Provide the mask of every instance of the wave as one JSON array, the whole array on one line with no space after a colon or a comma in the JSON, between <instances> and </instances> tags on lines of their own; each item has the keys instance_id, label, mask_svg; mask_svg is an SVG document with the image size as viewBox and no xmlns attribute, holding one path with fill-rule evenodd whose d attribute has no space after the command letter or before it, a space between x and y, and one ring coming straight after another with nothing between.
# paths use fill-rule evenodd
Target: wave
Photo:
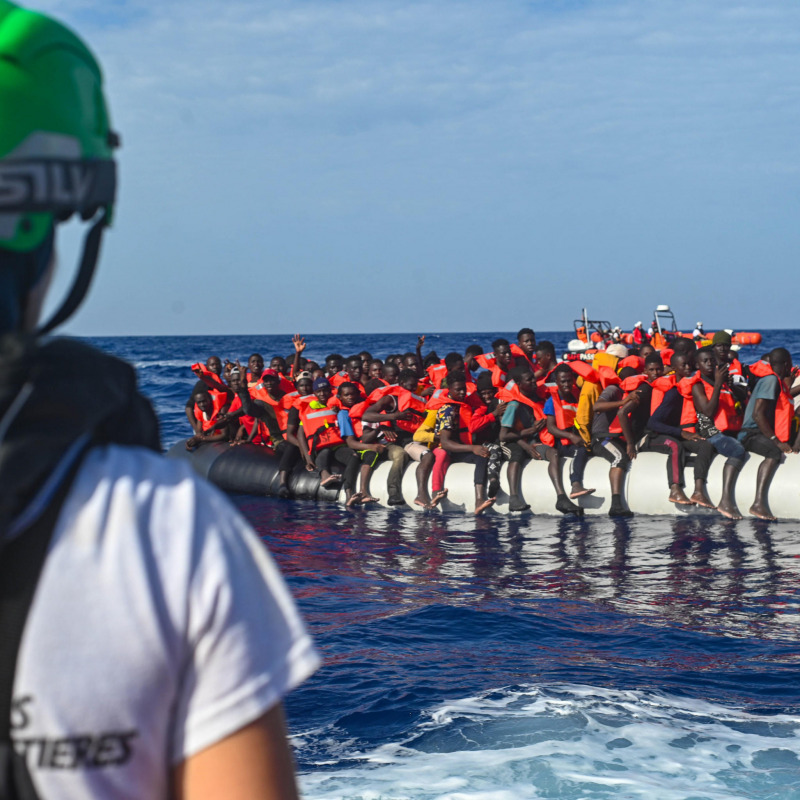
<instances>
[{"instance_id":1,"label":"wave","mask_svg":"<svg viewBox=\"0 0 800 800\"><path fill-rule=\"evenodd\" d=\"M301 786L307 800L380 800L526 800L530 798L557 798L567 800L602 798L658 798L662 800L729 800L733 798L800 798L800 717L787 714L761 714L702 701L643 691L622 691L577 684L511 686L442 704L429 710L409 738L368 751L337 752L315 762L315 771L301 775ZM300 755L331 737L331 731L319 730L295 738ZM330 769L330 764L345 762L347 768Z\"/></svg>"}]
</instances>

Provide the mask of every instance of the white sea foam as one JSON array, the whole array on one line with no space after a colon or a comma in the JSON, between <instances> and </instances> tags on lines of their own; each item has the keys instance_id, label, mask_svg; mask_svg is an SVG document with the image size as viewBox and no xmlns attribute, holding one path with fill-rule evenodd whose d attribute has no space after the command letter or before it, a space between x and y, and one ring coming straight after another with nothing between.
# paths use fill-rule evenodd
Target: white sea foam
<instances>
[{"instance_id":1,"label":"white sea foam","mask_svg":"<svg viewBox=\"0 0 800 800\"><path fill-rule=\"evenodd\" d=\"M800 716L756 714L707 702L638 691L619 691L580 685L553 685L500 690L451 702L430 710L413 734L400 743L384 745L369 752L349 752L346 757L357 765L334 771L327 768L301 776L306 800L526 800L533 798L687 800L800 799Z\"/></svg>"}]
</instances>

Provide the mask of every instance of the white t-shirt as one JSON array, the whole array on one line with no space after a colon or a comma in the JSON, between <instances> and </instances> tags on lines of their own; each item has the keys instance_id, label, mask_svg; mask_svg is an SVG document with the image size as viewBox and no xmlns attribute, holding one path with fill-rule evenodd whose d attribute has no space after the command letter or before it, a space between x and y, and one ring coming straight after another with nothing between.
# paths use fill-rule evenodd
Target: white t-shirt
<instances>
[{"instance_id":1,"label":"white t-shirt","mask_svg":"<svg viewBox=\"0 0 800 800\"><path fill-rule=\"evenodd\" d=\"M192 474L188 466L139 449L110 446L89 453L62 508L25 629L15 679L12 737L18 750L24 753L38 790L45 800L100 798L167 798L171 766L256 720L317 668L319 659L272 558L245 521L220 492Z\"/></svg>"}]
</instances>

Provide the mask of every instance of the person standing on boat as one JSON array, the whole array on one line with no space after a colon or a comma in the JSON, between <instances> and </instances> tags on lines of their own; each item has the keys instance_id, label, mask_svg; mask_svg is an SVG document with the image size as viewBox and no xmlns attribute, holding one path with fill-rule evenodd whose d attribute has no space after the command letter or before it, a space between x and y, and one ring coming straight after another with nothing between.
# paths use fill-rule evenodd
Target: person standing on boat
<instances>
[{"instance_id":1,"label":"person standing on boat","mask_svg":"<svg viewBox=\"0 0 800 800\"><path fill-rule=\"evenodd\" d=\"M698 321L692 335L693 341L697 342L701 341L706 339L702 321Z\"/></svg>"},{"instance_id":2,"label":"person standing on boat","mask_svg":"<svg viewBox=\"0 0 800 800\"><path fill-rule=\"evenodd\" d=\"M85 296L114 204L117 173L112 155L119 138L110 130L99 65L81 40L55 20L0 0L0 486L0 636L0 663L6 676L0 683L0 797L162 798L248 800L253 797L286 800L297 796L280 699L318 667L318 658L275 564L248 524L219 491L193 475L189 466L161 458L157 419L148 401L137 392L134 368L75 340L43 337L71 316ZM75 214L89 224L78 274L69 296L45 325L38 318L54 267L56 226Z\"/></svg>"},{"instance_id":3,"label":"person standing on boat","mask_svg":"<svg viewBox=\"0 0 800 800\"><path fill-rule=\"evenodd\" d=\"M637 321L634 327L633 334L633 343L638 346L650 343L651 335L644 331L642 321Z\"/></svg>"}]
</instances>

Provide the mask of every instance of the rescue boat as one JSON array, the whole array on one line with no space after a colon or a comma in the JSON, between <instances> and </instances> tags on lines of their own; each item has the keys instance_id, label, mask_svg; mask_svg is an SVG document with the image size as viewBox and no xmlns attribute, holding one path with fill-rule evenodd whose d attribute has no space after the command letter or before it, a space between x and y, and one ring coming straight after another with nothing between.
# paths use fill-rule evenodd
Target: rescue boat
<instances>
[{"instance_id":1,"label":"rescue boat","mask_svg":"<svg viewBox=\"0 0 800 800\"><path fill-rule=\"evenodd\" d=\"M187 459L197 473L226 492L262 496L278 496L278 459L262 447L247 444L234 446L224 443L208 443L191 452L186 451L185 440L175 444L168 452L169 457ZM625 498L631 510L638 515L677 515L696 514L720 516L715 510L692 506L680 506L669 502L665 471L665 455L646 452L639 453L626 477ZM800 520L800 455L788 455L777 471L770 488L769 499L772 512L780 519ZM527 513L559 516L555 510L556 495L548 476L546 461L529 461L522 472L521 495L531 507ZM445 483L449 493L437 512L474 512L473 465L454 463L449 467ZM595 493L576 500L586 515L607 515L611 500L608 475L608 464L603 458L591 458L586 468L584 485L596 489ZM296 499L344 503L344 491L320 487L319 476L299 468L290 477L289 485ZM736 498L740 511L748 518L747 511L754 501L756 476L761 457L751 456L742 469L736 485ZM380 505L388 507L387 478L391 464L383 462L375 468L370 486ZM405 469L402 488L407 510L422 511L413 501L416 495L415 462L411 462ZM722 474L725 459L718 456L712 464L708 480L708 495L715 501L721 496ZM501 476L501 489L496 502L487 513L510 514L505 464ZM687 488L693 485L692 468L688 466L684 472ZM565 481L568 475L568 465L564 459L562 466Z\"/></svg>"}]
</instances>

